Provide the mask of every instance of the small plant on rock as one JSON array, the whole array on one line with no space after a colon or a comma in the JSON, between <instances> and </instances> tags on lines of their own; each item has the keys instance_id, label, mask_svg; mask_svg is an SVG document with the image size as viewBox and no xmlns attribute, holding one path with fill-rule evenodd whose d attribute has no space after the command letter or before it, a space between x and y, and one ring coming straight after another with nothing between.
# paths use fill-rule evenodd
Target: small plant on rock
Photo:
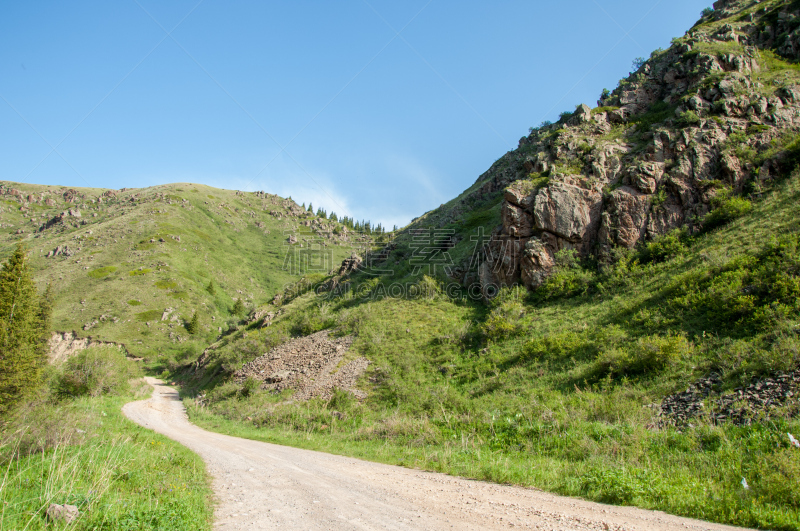
<instances>
[{"instance_id":1,"label":"small plant on rock","mask_svg":"<svg viewBox=\"0 0 800 531\"><path fill-rule=\"evenodd\" d=\"M699 116L692 110L688 110L682 113L681 113L678 119L678 125L685 127L692 126L700 124L701 120Z\"/></svg>"}]
</instances>

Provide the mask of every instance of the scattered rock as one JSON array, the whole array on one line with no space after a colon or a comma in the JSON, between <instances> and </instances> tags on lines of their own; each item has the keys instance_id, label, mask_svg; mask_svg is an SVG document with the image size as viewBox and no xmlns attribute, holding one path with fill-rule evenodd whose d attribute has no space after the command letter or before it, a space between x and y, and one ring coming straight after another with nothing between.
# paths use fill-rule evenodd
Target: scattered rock
<instances>
[{"instance_id":1,"label":"scattered rock","mask_svg":"<svg viewBox=\"0 0 800 531\"><path fill-rule=\"evenodd\" d=\"M72 250L66 245L62 246L59 245L45 256L48 258L59 256L63 256L68 257L74 254Z\"/></svg>"},{"instance_id":2,"label":"scattered rock","mask_svg":"<svg viewBox=\"0 0 800 531\"><path fill-rule=\"evenodd\" d=\"M748 386L735 389L716 398L711 398L719 389L721 382L719 375L714 373L693 383L685 391L668 396L662 401L658 415L660 419L659 424L679 426L686 425L691 418L702 417L715 423L730 421L738 425L749 425L759 417L768 417L773 409L786 405L791 399L796 405L796 398L800 384L800 369L788 373L780 373L768 378L755 380ZM796 408L789 413L795 417L800 411Z\"/></svg>"},{"instance_id":3,"label":"scattered rock","mask_svg":"<svg viewBox=\"0 0 800 531\"><path fill-rule=\"evenodd\" d=\"M66 505L51 504L46 511L46 515L49 520L53 522L67 523L68 524L73 522L79 515L79 511L77 506L65 504Z\"/></svg>"},{"instance_id":4,"label":"scattered rock","mask_svg":"<svg viewBox=\"0 0 800 531\"><path fill-rule=\"evenodd\" d=\"M260 388L279 392L288 388L295 391L293 398L297 400L306 400L317 397L329 400L334 389L344 389L360 399L367 397L365 393L353 387L370 362L364 358L357 358L347 363L342 363L353 340L353 337L330 338L327 330L304 337L292 340L273 349L268 353L245 365L233 375L235 382L242 383L250 377L263 382Z\"/></svg>"}]
</instances>

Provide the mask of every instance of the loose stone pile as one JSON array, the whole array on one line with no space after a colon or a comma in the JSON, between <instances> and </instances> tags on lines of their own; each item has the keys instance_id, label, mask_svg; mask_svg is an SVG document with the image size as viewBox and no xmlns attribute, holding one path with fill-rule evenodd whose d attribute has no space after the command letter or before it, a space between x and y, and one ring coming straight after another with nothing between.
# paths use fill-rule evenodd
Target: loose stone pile
<instances>
[{"instance_id":1,"label":"loose stone pile","mask_svg":"<svg viewBox=\"0 0 800 531\"><path fill-rule=\"evenodd\" d=\"M660 419L659 424L663 426L670 425L679 426L686 425L691 418L704 417L714 423L721 423L725 421L731 421L739 425L749 425L760 417L769 417L773 410L779 407L790 406L789 415L794 416L800 413L797 400L797 390L800 385L800 369L787 373L781 373L769 378L757 380L745 387L740 387L713 400L707 400L719 387L721 383L719 375L714 373L693 383L683 392L667 396L661 403L659 414Z\"/></svg>"},{"instance_id":2,"label":"loose stone pile","mask_svg":"<svg viewBox=\"0 0 800 531\"><path fill-rule=\"evenodd\" d=\"M262 381L261 388L278 392L288 389L295 390L293 398L297 400L306 400L316 397L327 399L331 397L334 389L346 390L360 399L367 397L364 392L353 388L358 378L369 365L369 361L362 357L343 364L345 355L353 341L353 337L329 338L329 331L323 331L290 341L273 349L266 354L245 365L234 374L234 381L241 383L250 378Z\"/></svg>"}]
</instances>

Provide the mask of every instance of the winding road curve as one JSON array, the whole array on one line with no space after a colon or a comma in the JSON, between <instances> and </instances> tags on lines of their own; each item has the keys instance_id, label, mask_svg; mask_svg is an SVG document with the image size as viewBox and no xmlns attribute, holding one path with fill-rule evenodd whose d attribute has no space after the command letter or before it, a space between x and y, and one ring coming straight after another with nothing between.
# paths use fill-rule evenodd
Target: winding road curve
<instances>
[{"instance_id":1,"label":"winding road curve","mask_svg":"<svg viewBox=\"0 0 800 531\"><path fill-rule=\"evenodd\" d=\"M610 506L549 494L533 489L499 485L364 461L350 458L254 441L209 432L190 423L176 390L153 378L147 378L154 389L151 399L126 404L122 410L127 417L190 448L203 458L213 479L212 487L215 494L215 529L370 530L508 529L513 528L552 530L731 530L735 528L635 508Z\"/></svg>"}]
</instances>

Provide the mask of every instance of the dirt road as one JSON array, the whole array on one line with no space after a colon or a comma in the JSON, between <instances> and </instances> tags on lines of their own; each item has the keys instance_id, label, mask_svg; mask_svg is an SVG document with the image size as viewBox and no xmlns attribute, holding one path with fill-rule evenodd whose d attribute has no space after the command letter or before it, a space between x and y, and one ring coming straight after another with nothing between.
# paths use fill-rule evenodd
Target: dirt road
<instances>
[{"instance_id":1,"label":"dirt road","mask_svg":"<svg viewBox=\"0 0 800 531\"><path fill-rule=\"evenodd\" d=\"M152 399L126 404L122 410L129 419L175 440L199 454L207 463L216 497L215 529L289 529L296 530L329 529L334 530L371 529L411 530L524 528L554 530L612 529L641 530L710 530L737 529L634 508L609 506L548 494L532 489L498 485L358 460L350 458L247 440L206 431L190 424L176 391L153 378L147 379L155 387Z\"/></svg>"}]
</instances>

